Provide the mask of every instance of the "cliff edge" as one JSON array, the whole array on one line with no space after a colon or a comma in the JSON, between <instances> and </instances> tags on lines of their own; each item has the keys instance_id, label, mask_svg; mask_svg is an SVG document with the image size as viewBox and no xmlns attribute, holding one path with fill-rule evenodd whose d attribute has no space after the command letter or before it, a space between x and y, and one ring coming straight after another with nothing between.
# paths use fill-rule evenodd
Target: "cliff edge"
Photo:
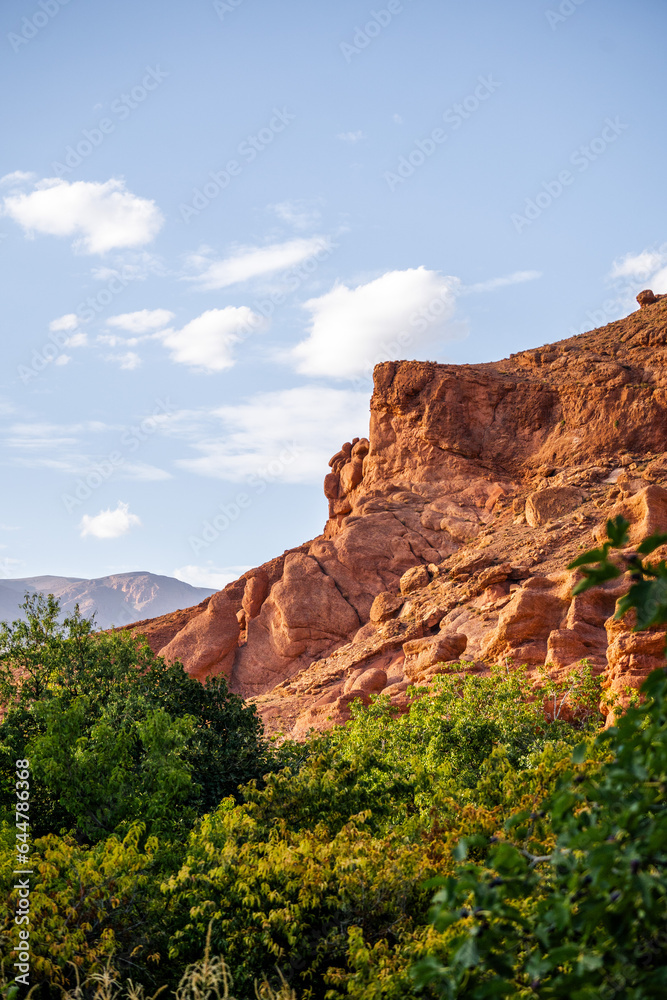
<instances>
[{"instance_id":1,"label":"cliff edge","mask_svg":"<svg viewBox=\"0 0 667 1000\"><path fill-rule=\"evenodd\" d=\"M395 705L405 707L407 686L446 670L488 670L491 662L511 661L561 672L586 657L617 693L637 686L662 657L664 630L638 634L612 618L617 596L628 584L618 580L569 600L574 577L564 566L602 536L607 518L622 512L632 524L632 544L651 531L667 531L667 297L645 296L640 310L605 327L496 362L476 365L449 365L412 361L382 363L375 368L369 437L347 442L330 462L324 485L330 513L323 534L249 572L194 608L131 625L166 659L180 659L194 677L224 673L232 690L255 701L268 729L297 736L347 720L351 700L385 690Z\"/></svg>"}]
</instances>

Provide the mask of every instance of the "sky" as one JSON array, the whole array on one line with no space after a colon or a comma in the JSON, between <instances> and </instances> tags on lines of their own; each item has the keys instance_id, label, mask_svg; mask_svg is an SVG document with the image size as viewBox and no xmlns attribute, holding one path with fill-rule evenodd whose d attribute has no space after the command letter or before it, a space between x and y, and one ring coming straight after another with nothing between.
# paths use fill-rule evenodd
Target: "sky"
<instances>
[{"instance_id":1,"label":"sky","mask_svg":"<svg viewBox=\"0 0 667 1000\"><path fill-rule=\"evenodd\" d=\"M216 587L323 530L327 507L322 488L328 460L346 440L367 435L373 364L397 358L466 363L490 361L611 322L637 308L633 297L644 288L667 292L667 237L664 190L666 64L660 40L667 29L665 0L473 0L459 4L442 0L285 0L144 0L6 0L0 8L2 147L0 151L0 263L3 276L0 347L0 578L50 574L89 578L136 570L175 576L195 585Z\"/></svg>"}]
</instances>

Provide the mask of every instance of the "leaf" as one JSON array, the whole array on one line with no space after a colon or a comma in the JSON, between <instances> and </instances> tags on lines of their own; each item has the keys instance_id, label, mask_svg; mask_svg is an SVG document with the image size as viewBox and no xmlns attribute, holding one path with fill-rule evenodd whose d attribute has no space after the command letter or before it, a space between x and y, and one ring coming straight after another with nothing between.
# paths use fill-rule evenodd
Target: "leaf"
<instances>
[{"instance_id":1,"label":"leaf","mask_svg":"<svg viewBox=\"0 0 667 1000\"><path fill-rule=\"evenodd\" d=\"M597 562L605 560L608 554L608 550L606 547L590 550L580 555L574 560L567 565L567 569L573 569L585 564Z\"/></svg>"},{"instance_id":2,"label":"leaf","mask_svg":"<svg viewBox=\"0 0 667 1000\"><path fill-rule=\"evenodd\" d=\"M584 579L579 581L572 590L573 597L593 587L600 585L608 580L616 578L622 575L620 569L610 562L600 564L598 568L587 569L582 571L584 575Z\"/></svg>"},{"instance_id":3,"label":"leaf","mask_svg":"<svg viewBox=\"0 0 667 1000\"><path fill-rule=\"evenodd\" d=\"M461 839L457 844L453 852L454 858L458 861L463 861L467 858L468 852L468 845L466 839Z\"/></svg>"},{"instance_id":4,"label":"leaf","mask_svg":"<svg viewBox=\"0 0 667 1000\"><path fill-rule=\"evenodd\" d=\"M588 747L586 743L580 743L572 750L572 761L575 763L581 763L587 758Z\"/></svg>"},{"instance_id":5,"label":"leaf","mask_svg":"<svg viewBox=\"0 0 667 1000\"><path fill-rule=\"evenodd\" d=\"M469 968L473 967L479 963L480 957L476 941L473 937L468 937L464 943L457 951L454 956L454 961L465 968Z\"/></svg>"},{"instance_id":6,"label":"leaf","mask_svg":"<svg viewBox=\"0 0 667 1000\"><path fill-rule=\"evenodd\" d=\"M643 540L637 548L637 554L647 555L651 553L660 546L667 543L667 533L656 533Z\"/></svg>"},{"instance_id":7,"label":"leaf","mask_svg":"<svg viewBox=\"0 0 667 1000\"><path fill-rule=\"evenodd\" d=\"M623 517L619 515L613 520L608 520L606 526L607 534L612 543L615 548L623 548L628 540L628 530L630 526L629 522Z\"/></svg>"}]
</instances>

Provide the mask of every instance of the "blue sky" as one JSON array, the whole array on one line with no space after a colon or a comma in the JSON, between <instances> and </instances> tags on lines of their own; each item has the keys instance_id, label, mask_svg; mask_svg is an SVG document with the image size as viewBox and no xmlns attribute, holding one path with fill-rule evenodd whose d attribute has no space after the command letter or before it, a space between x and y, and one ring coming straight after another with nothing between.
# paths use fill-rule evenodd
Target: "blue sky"
<instances>
[{"instance_id":1,"label":"blue sky","mask_svg":"<svg viewBox=\"0 0 667 1000\"><path fill-rule=\"evenodd\" d=\"M518 0L459 3L418 0L271 3L267 0L227 0L136 4L121 0L6 0L0 11L3 140L0 191L0 257L5 278L2 309L0 577L54 574L88 577L144 569L212 587L321 531L327 512L321 486L329 458L347 438L367 434L371 368L378 359L417 358L461 363L492 360L611 321L632 311L637 290L667 291L667 237L664 208L666 62L660 41L667 27L664 0Z\"/></svg>"}]
</instances>

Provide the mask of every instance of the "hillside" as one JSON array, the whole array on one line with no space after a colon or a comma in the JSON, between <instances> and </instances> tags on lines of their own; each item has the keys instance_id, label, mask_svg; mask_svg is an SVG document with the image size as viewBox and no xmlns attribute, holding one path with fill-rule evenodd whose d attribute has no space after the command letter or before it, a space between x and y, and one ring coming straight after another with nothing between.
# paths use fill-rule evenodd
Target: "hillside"
<instances>
[{"instance_id":1,"label":"hillside","mask_svg":"<svg viewBox=\"0 0 667 1000\"><path fill-rule=\"evenodd\" d=\"M112 575L93 580L53 576L43 576L0 580L0 620L11 621L22 616L19 607L26 592L51 593L60 600L62 610L67 614L71 613L77 603L85 617L96 613L96 622L102 628L125 625L146 617L147 613L153 615L164 615L208 598L214 591L195 587L173 578L144 572L131 572Z\"/></svg>"},{"instance_id":2,"label":"hillside","mask_svg":"<svg viewBox=\"0 0 667 1000\"><path fill-rule=\"evenodd\" d=\"M632 523L632 543L651 531L667 529L667 298L643 295L641 308L626 318L590 332L490 363L458 366L414 361L388 362L375 366L369 438L347 442L332 460L323 485L330 511L323 534L249 572L196 608L134 624L167 659L181 659L192 676L224 673L234 691L254 699L268 729L303 736L311 727L326 728L349 717L349 701L385 690L395 705L405 706L407 685L448 669L484 672L492 662L517 662L536 669L547 662L556 673L586 657L621 698L661 662L662 636L631 633L630 624L611 621L617 594L627 582L617 581L569 601L574 575L564 568L573 557L602 536L607 518L622 512Z\"/></svg>"}]
</instances>

